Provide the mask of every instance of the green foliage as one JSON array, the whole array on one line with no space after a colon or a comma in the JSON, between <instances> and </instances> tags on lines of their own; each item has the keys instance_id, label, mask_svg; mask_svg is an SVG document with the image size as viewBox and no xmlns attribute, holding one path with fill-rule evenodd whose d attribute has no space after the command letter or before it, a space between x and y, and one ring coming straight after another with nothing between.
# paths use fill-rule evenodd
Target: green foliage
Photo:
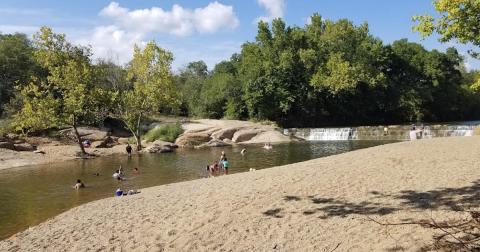
<instances>
[{"instance_id":1,"label":"green foliage","mask_svg":"<svg viewBox=\"0 0 480 252\"><path fill-rule=\"evenodd\" d=\"M66 125L75 126L82 123L89 124L99 120L97 111L100 106L97 98L102 97L103 93L94 87L93 82L95 74L89 58L91 54L88 48L74 46L65 40L65 36L61 34L56 34L49 28L43 26L34 37L35 50L33 56L38 65L47 73L46 77L42 76L31 76L29 84L23 84L20 88L21 109L14 117L14 122L17 130L25 132Z\"/></svg>"},{"instance_id":2,"label":"green foliage","mask_svg":"<svg viewBox=\"0 0 480 252\"><path fill-rule=\"evenodd\" d=\"M144 139L148 142L153 142L156 140L160 140L170 142L174 142L179 135L183 133L183 130L179 122L175 124L169 124L154 128L150 130L145 134Z\"/></svg>"},{"instance_id":3,"label":"green foliage","mask_svg":"<svg viewBox=\"0 0 480 252\"><path fill-rule=\"evenodd\" d=\"M169 52L159 47L153 42L149 42L143 50L136 46L134 48L134 56L127 68L127 80L132 83L130 89L126 90L117 89L118 99L118 107L116 110L116 114L126 125L134 135L137 141L137 148L141 149L141 138L140 126L145 116L149 113L158 111L161 107L176 107L180 104L171 73L171 64L173 60L173 55Z\"/></svg>"},{"instance_id":4,"label":"green foliage","mask_svg":"<svg viewBox=\"0 0 480 252\"><path fill-rule=\"evenodd\" d=\"M435 33L440 34L440 41L447 42L454 39L461 43L471 43L476 46L480 46L480 31L479 27L480 7L480 2L477 0L435 0L433 3L436 11L441 15L437 18L435 18L430 15L413 16L413 20L419 22L413 29L418 32L420 32L423 37L427 37ZM478 53L472 52L472 55L478 56Z\"/></svg>"},{"instance_id":5,"label":"green foliage","mask_svg":"<svg viewBox=\"0 0 480 252\"><path fill-rule=\"evenodd\" d=\"M10 34L4 35L0 34L0 111L0 117L5 110L5 106L15 94L15 86L19 84L23 84L28 82L28 78L36 71L39 75L38 70L39 70L33 58L33 48L30 42L24 34ZM13 109L18 110L18 106Z\"/></svg>"}]
</instances>

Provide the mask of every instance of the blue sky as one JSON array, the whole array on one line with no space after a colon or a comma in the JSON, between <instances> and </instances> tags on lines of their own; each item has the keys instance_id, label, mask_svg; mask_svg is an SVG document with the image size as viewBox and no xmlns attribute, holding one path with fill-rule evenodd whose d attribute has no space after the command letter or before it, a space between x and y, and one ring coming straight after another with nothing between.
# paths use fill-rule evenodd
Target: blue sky
<instances>
[{"instance_id":1,"label":"blue sky","mask_svg":"<svg viewBox=\"0 0 480 252\"><path fill-rule=\"evenodd\" d=\"M289 25L304 26L312 13L319 12L324 18L336 20L342 18L348 18L356 24L368 22L372 34L387 43L403 38L423 44L426 48L444 50L450 46L455 46L464 55L470 47L453 43L441 44L434 38L423 40L411 30L411 16L428 13L435 14L430 0L255 0L176 0L118 0L114 1L100 0L91 1L29 0L1 0L0 5L0 29L1 33L23 32L31 35L41 26L46 25L51 27L57 32L65 33L71 42L92 45L96 57L106 57L121 63L127 62L131 58L132 44L141 44L153 39L163 47L172 51L175 56L174 69L178 69L193 60L204 60L210 67L222 60L229 58L232 53L239 52L242 42L254 40L256 33L256 20L270 20L275 17L283 17ZM466 57L466 66L471 69L480 69L480 61Z\"/></svg>"}]
</instances>

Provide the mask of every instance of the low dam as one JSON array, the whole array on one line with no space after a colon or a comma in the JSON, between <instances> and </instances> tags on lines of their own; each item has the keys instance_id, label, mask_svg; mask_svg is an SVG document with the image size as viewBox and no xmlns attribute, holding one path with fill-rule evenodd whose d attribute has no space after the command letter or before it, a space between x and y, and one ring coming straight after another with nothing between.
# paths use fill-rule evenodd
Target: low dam
<instances>
[{"instance_id":1,"label":"low dam","mask_svg":"<svg viewBox=\"0 0 480 252\"><path fill-rule=\"evenodd\" d=\"M480 122L460 124L457 125L451 124L441 125L443 124L416 126L414 130L411 125L371 126L350 127L332 128L298 128L284 129L283 134L293 136L310 141L335 141L358 140L383 140L402 141L426 138L446 137L455 136L473 136L477 130L480 130Z\"/></svg>"}]
</instances>

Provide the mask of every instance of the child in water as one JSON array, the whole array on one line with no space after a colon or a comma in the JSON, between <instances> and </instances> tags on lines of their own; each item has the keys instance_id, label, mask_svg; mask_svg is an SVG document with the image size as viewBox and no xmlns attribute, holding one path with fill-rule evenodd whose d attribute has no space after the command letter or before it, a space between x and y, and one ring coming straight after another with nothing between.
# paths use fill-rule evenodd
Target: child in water
<instances>
[{"instance_id":1,"label":"child in water","mask_svg":"<svg viewBox=\"0 0 480 252\"><path fill-rule=\"evenodd\" d=\"M79 179L77 179L77 182L74 187L77 191L78 190L81 188L85 188L85 186L81 180Z\"/></svg>"},{"instance_id":2,"label":"child in water","mask_svg":"<svg viewBox=\"0 0 480 252\"><path fill-rule=\"evenodd\" d=\"M225 174L228 175L229 163L227 159L228 158L224 158L224 160L222 161Z\"/></svg>"}]
</instances>

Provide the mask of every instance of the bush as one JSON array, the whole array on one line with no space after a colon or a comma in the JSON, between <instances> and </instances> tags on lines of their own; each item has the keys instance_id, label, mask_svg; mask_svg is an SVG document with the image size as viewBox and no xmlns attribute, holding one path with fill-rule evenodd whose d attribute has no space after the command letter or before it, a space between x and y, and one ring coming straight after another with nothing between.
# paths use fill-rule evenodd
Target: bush
<instances>
[{"instance_id":1,"label":"bush","mask_svg":"<svg viewBox=\"0 0 480 252\"><path fill-rule=\"evenodd\" d=\"M177 124L169 124L154 128L150 130L145 134L144 139L148 142L152 142L156 140L160 140L170 142L174 142L177 137L181 134L183 133L183 129L181 127L180 123L175 123Z\"/></svg>"},{"instance_id":2,"label":"bush","mask_svg":"<svg viewBox=\"0 0 480 252\"><path fill-rule=\"evenodd\" d=\"M8 133L12 133L13 131L12 124L10 119L0 119L0 136L2 136Z\"/></svg>"}]
</instances>

